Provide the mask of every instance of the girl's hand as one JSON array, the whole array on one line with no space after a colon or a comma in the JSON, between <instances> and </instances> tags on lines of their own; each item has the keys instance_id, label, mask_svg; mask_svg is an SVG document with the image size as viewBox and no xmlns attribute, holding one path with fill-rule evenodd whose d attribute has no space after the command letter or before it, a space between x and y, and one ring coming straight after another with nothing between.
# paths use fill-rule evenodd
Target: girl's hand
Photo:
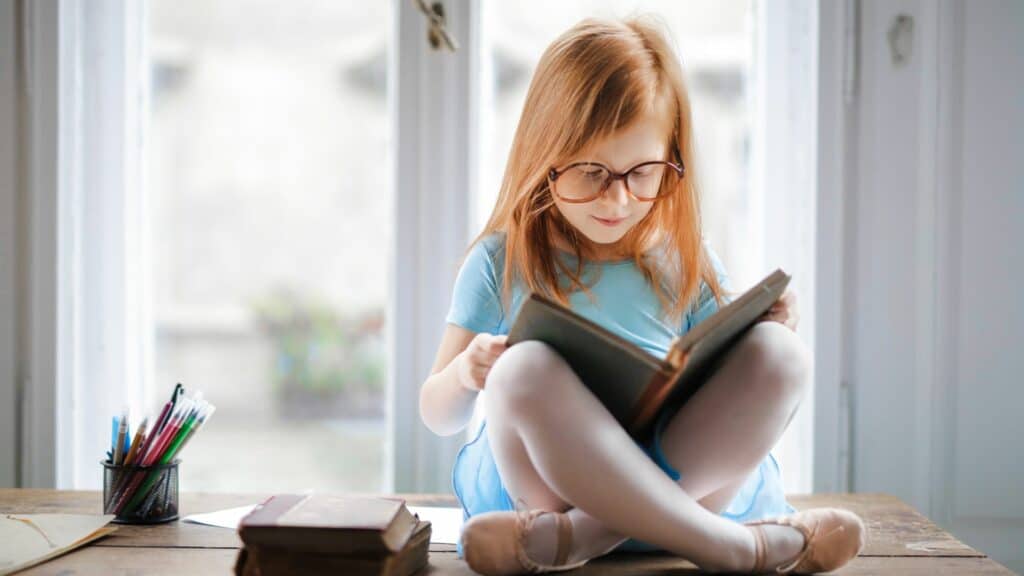
<instances>
[{"instance_id":1,"label":"girl's hand","mask_svg":"<svg viewBox=\"0 0 1024 576\"><path fill-rule=\"evenodd\" d=\"M799 315L797 310L796 295L794 291L787 288L780 297L765 314L760 317L757 321L775 321L781 323L795 332L799 319Z\"/></svg>"},{"instance_id":2,"label":"girl's hand","mask_svg":"<svg viewBox=\"0 0 1024 576\"><path fill-rule=\"evenodd\" d=\"M507 348L507 335L496 335L484 333L479 333L471 341L463 353L459 355L458 375L460 383L466 388L475 391L484 389L486 378L492 366L497 359Z\"/></svg>"}]
</instances>

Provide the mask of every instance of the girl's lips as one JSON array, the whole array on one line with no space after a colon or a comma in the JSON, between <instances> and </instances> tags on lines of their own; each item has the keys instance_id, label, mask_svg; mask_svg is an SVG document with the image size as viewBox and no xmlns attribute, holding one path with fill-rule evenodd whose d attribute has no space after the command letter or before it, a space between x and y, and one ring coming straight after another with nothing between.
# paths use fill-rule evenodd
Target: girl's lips
<instances>
[{"instance_id":1,"label":"girl's lips","mask_svg":"<svg viewBox=\"0 0 1024 576\"><path fill-rule=\"evenodd\" d=\"M626 218L608 219L602 218L595 216L591 216L600 223L607 226L615 226L624 221Z\"/></svg>"}]
</instances>

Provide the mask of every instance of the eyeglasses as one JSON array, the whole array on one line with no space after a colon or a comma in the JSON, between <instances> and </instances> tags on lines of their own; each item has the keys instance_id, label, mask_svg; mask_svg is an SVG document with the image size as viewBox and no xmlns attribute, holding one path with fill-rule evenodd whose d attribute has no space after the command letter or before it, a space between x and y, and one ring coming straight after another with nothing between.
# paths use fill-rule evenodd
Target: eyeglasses
<instances>
[{"instance_id":1,"label":"eyeglasses","mask_svg":"<svg viewBox=\"0 0 1024 576\"><path fill-rule=\"evenodd\" d=\"M648 161L635 166L622 173L617 173L602 164L593 162L580 162L571 164L561 169L551 168L548 174L549 185L553 194L563 201L570 203L585 203L597 199L617 180L622 179L627 192L637 201L651 202L667 196L684 176L684 165L666 161Z\"/></svg>"}]
</instances>

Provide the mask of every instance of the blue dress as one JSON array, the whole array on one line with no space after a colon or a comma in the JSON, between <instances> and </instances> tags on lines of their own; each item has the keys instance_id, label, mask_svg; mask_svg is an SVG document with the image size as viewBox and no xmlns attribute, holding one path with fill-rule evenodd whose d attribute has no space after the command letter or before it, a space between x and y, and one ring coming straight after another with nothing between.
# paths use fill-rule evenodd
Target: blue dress
<instances>
[{"instance_id":1,"label":"blue dress","mask_svg":"<svg viewBox=\"0 0 1024 576\"><path fill-rule=\"evenodd\" d=\"M656 355L664 357L672 340L716 312L717 305L709 289L702 283L699 297L679 325L668 324L656 295L643 275L632 260L613 262L585 263L583 279L590 288L593 298L579 292L569 295L569 304L573 310ZM463 264L456 281L447 322L478 333L506 334L524 296L521 290L514 288L508 313L504 310L499 297L502 284L504 236L495 235L486 238L473 247ZM472 440L460 449L451 473L453 490L462 507L465 521L474 515L491 511L514 510L515 506L500 477L488 440L486 421L481 423ZM750 475L721 515L739 522L788 514L795 511L785 499L778 463L770 453ZM661 449L661 434L677 408L668 407L659 414L651 439L640 446L669 477L678 481L683 473L670 465ZM705 244L721 285L728 290L728 278L720 261L710 248ZM620 550L652 550L657 549L640 541L630 540L619 546ZM575 264L570 255L562 254L571 264ZM457 553L462 554L460 541Z\"/></svg>"}]
</instances>

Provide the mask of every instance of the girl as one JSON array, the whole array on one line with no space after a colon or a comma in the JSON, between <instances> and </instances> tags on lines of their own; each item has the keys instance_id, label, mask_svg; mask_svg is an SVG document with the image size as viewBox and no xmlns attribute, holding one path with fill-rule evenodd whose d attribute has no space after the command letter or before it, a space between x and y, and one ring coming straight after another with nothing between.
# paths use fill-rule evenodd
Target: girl
<instances>
[{"instance_id":1,"label":"girl","mask_svg":"<svg viewBox=\"0 0 1024 576\"><path fill-rule=\"evenodd\" d=\"M448 321L432 372L421 388L420 415L433 432L446 436L460 431L470 419L478 392L485 390L485 421L475 439L461 448L453 470L453 485L467 519L459 545L470 567L484 575L567 570L619 547L654 546L686 558L706 570L758 572L769 570L808 572L832 570L856 555L864 544L864 525L856 515L842 509L817 509L798 513L785 501L777 464L769 453L796 410L809 379L808 353L794 332L798 317L793 294L788 291L727 355L718 369L686 404L663 409L651 440L637 445L552 349L536 341L505 348L505 334L527 292L540 291L649 351L664 356L672 340L712 314L724 300L729 283L720 262L702 239L695 179L689 103L680 66L662 31L646 19L583 21L555 40L542 56L530 86L496 206L484 231L472 246L456 280Z\"/></svg>"}]
</instances>

